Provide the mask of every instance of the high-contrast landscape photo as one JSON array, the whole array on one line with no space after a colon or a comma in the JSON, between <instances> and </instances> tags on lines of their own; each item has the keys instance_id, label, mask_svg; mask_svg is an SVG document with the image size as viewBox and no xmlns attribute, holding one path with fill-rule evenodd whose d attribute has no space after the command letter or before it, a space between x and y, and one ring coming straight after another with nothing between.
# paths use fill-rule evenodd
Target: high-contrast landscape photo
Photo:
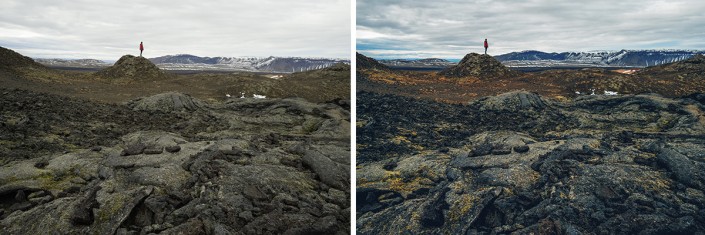
<instances>
[{"instance_id":1,"label":"high-contrast landscape photo","mask_svg":"<svg viewBox=\"0 0 705 235\"><path fill-rule=\"evenodd\" d=\"M357 1L356 110L356 228L359 234L701 234L705 232L705 77L705 42L702 37L705 4L693 1L660 2L654 1L589 2L535 1L518 3L513 1L434 1L362 1Z\"/></svg>"},{"instance_id":2,"label":"high-contrast landscape photo","mask_svg":"<svg viewBox=\"0 0 705 235\"><path fill-rule=\"evenodd\" d=\"M278 1L152 2L125 1L105 3L11 1L4 4L0 40L0 234L350 234L350 126L350 1L312 1L290 3Z\"/></svg>"}]
</instances>

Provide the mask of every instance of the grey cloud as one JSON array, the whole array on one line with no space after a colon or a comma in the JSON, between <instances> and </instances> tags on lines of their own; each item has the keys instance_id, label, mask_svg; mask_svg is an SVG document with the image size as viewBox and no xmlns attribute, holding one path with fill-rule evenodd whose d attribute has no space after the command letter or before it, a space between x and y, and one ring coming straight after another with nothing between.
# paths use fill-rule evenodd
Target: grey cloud
<instances>
[{"instance_id":1,"label":"grey cloud","mask_svg":"<svg viewBox=\"0 0 705 235\"><path fill-rule=\"evenodd\" d=\"M4 14L0 15L0 31L25 32L30 36L0 34L0 46L15 45L20 52L37 57L81 57L92 56L101 59L116 59L127 53L135 54L139 41L145 41L145 56L159 56L167 54L187 53L205 56L281 56L350 57L350 0L317 0L291 1L262 0L254 1L173 1L169 0L147 1L125 0L117 1L32 1L13 0L4 2Z\"/></svg>"},{"instance_id":2,"label":"grey cloud","mask_svg":"<svg viewBox=\"0 0 705 235\"><path fill-rule=\"evenodd\" d=\"M497 54L534 49L552 52L565 51L674 48L683 49L702 49L703 35L694 32L705 32L705 2L695 0L681 1L639 1L633 0L623 1L601 0L587 2L550 0L516 1L503 0L495 1L459 1L447 0L443 1L391 0L376 1L370 0L357 0L357 29L370 31L390 36L376 40L383 44L385 40L401 40L406 35L419 35L400 43L417 46L409 51L450 53L455 58L459 58L468 53L467 49L480 48L483 39L487 37L490 42L490 53ZM373 43L370 39L360 38L358 42ZM371 50L370 56L375 56Z\"/></svg>"}]
</instances>

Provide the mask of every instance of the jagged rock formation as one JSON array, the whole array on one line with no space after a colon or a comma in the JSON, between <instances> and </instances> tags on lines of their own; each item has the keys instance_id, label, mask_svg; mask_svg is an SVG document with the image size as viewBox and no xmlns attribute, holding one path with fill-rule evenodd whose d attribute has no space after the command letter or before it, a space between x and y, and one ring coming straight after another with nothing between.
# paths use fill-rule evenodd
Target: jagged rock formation
<instances>
[{"instance_id":1,"label":"jagged rock formation","mask_svg":"<svg viewBox=\"0 0 705 235\"><path fill-rule=\"evenodd\" d=\"M144 110L168 112L179 111L190 111L203 110L207 108L207 104L186 94L172 92L154 95L154 96L138 98L127 103L126 105L134 110Z\"/></svg>"},{"instance_id":2,"label":"jagged rock formation","mask_svg":"<svg viewBox=\"0 0 705 235\"><path fill-rule=\"evenodd\" d=\"M527 111L531 109L535 109L539 110L546 107L546 103L538 94L524 91L515 91L506 93L495 96L485 97L472 102L473 105L478 106L480 111L513 111L522 110Z\"/></svg>"},{"instance_id":3,"label":"jagged rock formation","mask_svg":"<svg viewBox=\"0 0 705 235\"><path fill-rule=\"evenodd\" d=\"M466 77L470 76L475 77L488 79L495 78L504 77L517 74L517 72L511 70L489 55L484 54L470 53L465 56L457 65L449 67L439 72L439 75L450 77Z\"/></svg>"},{"instance_id":4,"label":"jagged rock formation","mask_svg":"<svg viewBox=\"0 0 705 235\"><path fill-rule=\"evenodd\" d=\"M382 70L386 71L387 70L391 70L387 66L380 63L374 59L359 53L356 53L356 63L357 69L365 69L378 70Z\"/></svg>"},{"instance_id":5,"label":"jagged rock formation","mask_svg":"<svg viewBox=\"0 0 705 235\"><path fill-rule=\"evenodd\" d=\"M134 101L127 105L108 105L19 90L0 89L0 104L3 108L0 117L0 234L15 234L57 232L71 234L348 234L350 205L349 199L350 113L335 103L311 103L301 99L231 99L226 102L204 105L189 96L176 93L157 95Z\"/></svg>"},{"instance_id":6,"label":"jagged rock formation","mask_svg":"<svg viewBox=\"0 0 705 235\"><path fill-rule=\"evenodd\" d=\"M705 230L705 192L705 165L701 162L705 148L705 105L698 95L675 99L652 95L605 96L584 96L569 102L558 102L527 92L515 92L477 100L466 105L453 105L389 95L358 92L358 118L357 213L357 229L360 234L410 233L415 234L696 234Z\"/></svg>"},{"instance_id":7,"label":"jagged rock formation","mask_svg":"<svg viewBox=\"0 0 705 235\"><path fill-rule=\"evenodd\" d=\"M168 75L147 59L143 57L137 57L130 55L123 55L114 65L95 73L98 76L107 79L139 80L152 80L168 78Z\"/></svg>"}]
</instances>

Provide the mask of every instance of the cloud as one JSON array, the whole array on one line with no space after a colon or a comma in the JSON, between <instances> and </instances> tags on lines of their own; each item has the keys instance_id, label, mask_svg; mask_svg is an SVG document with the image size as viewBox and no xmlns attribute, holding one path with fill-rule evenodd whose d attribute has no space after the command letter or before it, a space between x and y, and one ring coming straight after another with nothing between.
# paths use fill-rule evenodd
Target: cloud
<instances>
[{"instance_id":1,"label":"cloud","mask_svg":"<svg viewBox=\"0 0 705 235\"><path fill-rule=\"evenodd\" d=\"M9 0L3 2L3 12L0 16L0 44L32 57L91 58L114 60L125 54L137 54L139 42L144 40L146 57L186 53L204 56L302 56L350 58L350 0L313 0L291 1L262 0L252 1L243 0L185 1L160 0L152 1L123 0L119 1L90 1L86 0L46 1Z\"/></svg>"},{"instance_id":2,"label":"cloud","mask_svg":"<svg viewBox=\"0 0 705 235\"><path fill-rule=\"evenodd\" d=\"M401 58L393 56L401 55L419 58L447 55L451 58L459 58L470 52L483 52L482 43L485 37L491 43L488 53L497 55L514 51L539 50L550 52L634 49L654 49L663 48L686 49L703 49L705 26L705 2L693 0L675 1L638 1L634 0L620 1L603 0L587 1L537 0L521 1L502 0L490 1L470 1L448 0L429 1L413 0L357 0L357 51L376 58ZM398 48L384 48L387 44ZM401 50L397 45L405 45Z\"/></svg>"}]
</instances>

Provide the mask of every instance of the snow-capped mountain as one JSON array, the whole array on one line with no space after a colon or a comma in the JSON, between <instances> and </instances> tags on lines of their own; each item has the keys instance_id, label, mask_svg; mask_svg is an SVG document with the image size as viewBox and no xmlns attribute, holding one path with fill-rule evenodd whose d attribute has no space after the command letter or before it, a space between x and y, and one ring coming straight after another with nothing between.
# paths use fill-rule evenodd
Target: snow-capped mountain
<instances>
[{"instance_id":1,"label":"snow-capped mountain","mask_svg":"<svg viewBox=\"0 0 705 235\"><path fill-rule=\"evenodd\" d=\"M201 57L193 55L182 54L180 55L169 55L148 59L159 67L168 70L231 70L261 72L299 72L317 69L325 68L337 63L343 63L350 64L349 60L338 59L318 58L286 57L274 57L272 56L263 58L257 57Z\"/></svg>"},{"instance_id":2,"label":"snow-capped mountain","mask_svg":"<svg viewBox=\"0 0 705 235\"><path fill-rule=\"evenodd\" d=\"M393 67L445 67L450 66L456 64L456 63L444 59L434 58L428 58L424 59L387 59L379 60L379 62L385 65Z\"/></svg>"},{"instance_id":3,"label":"snow-capped mountain","mask_svg":"<svg viewBox=\"0 0 705 235\"><path fill-rule=\"evenodd\" d=\"M60 59L34 58L35 61L46 66L55 67L67 67L90 68L98 68L107 67L113 64L100 60L94 59Z\"/></svg>"},{"instance_id":4,"label":"snow-capped mountain","mask_svg":"<svg viewBox=\"0 0 705 235\"><path fill-rule=\"evenodd\" d=\"M697 54L705 53L705 51L689 50L621 50L619 51L607 51L573 52L549 53L538 51L530 51L514 52L496 56L494 57L506 65L519 67L534 66L550 67L555 66L607 66L634 67L645 67L675 62L687 59Z\"/></svg>"}]
</instances>

